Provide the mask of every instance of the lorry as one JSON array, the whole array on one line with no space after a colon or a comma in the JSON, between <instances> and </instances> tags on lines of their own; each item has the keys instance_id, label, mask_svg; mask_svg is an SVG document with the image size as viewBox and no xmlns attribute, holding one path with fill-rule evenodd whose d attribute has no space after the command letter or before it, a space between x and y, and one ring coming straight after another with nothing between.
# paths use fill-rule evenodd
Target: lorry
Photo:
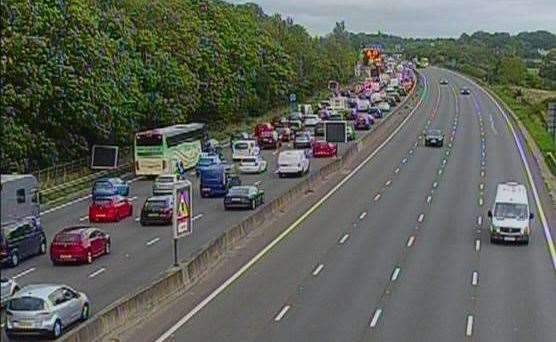
<instances>
[{"instance_id":1,"label":"lorry","mask_svg":"<svg viewBox=\"0 0 556 342\"><path fill-rule=\"evenodd\" d=\"M201 197L208 197L225 196L230 188L233 186L237 186L241 185L241 181L235 172L221 165L213 165L203 170L200 174L200 191Z\"/></svg>"},{"instance_id":2,"label":"lorry","mask_svg":"<svg viewBox=\"0 0 556 342\"><path fill-rule=\"evenodd\" d=\"M498 184L494 203L492 209L488 211L488 216L490 220L490 225L489 230L491 243L502 242L520 242L525 244L529 243L531 229L530 225L534 215L530 211L526 187L516 182L507 182Z\"/></svg>"},{"instance_id":3,"label":"lorry","mask_svg":"<svg viewBox=\"0 0 556 342\"><path fill-rule=\"evenodd\" d=\"M35 176L28 174L14 175L0 175L1 180L0 184L1 192L1 221L2 225L9 222L18 221L30 217L34 217L38 218L40 214L39 193L40 186Z\"/></svg>"}]
</instances>

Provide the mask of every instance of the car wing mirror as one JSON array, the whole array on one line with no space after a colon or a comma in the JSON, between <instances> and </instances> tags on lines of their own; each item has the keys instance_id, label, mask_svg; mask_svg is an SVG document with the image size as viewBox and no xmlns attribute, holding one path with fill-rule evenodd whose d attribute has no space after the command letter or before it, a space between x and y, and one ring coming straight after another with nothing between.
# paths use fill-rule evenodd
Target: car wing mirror
<instances>
[{"instance_id":1,"label":"car wing mirror","mask_svg":"<svg viewBox=\"0 0 556 342\"><path fill-rule=\"evenodd\" d=\"M492 212L490 209L487 214L489 218L492 218L493 216Z\"/></svg>"}]
</instances>

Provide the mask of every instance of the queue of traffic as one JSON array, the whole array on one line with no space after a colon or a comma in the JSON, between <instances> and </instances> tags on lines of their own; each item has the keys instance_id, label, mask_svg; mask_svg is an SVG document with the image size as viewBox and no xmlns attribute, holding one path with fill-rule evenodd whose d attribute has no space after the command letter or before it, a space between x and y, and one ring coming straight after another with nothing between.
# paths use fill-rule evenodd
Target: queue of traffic
<instances>
[{"instance_id":1,"label":"queue of traffic","mask_svg":"<svg viewBox=\"0 0 556 342\"><path fill-rule=\"evenodd\" d=\"M339 145L325 140L325 121L346 121L346 140L356 140L358 130L368 130L398 104L413 84L405 81L402 71L392 71L390 75L400 83L384 79L367 79L363 85L342 90L337 89L331 98L314 105L305 104L298 106L298 110L272 121L257 125L253 132L237 132L230 137L231 155L224 153L224 146L208 138L206 126L198 123L179 125L137 133L135 141L135 172L136 176L155 177L151 195L147 197L141 207L138 221L141 226L172 224L174 206L172 193L175 182L195 176L201 197L222 197L223 210L242 209L254 210L265 203L265 192L259 185L242 183L241 174L261 174L269 171L269 163L260 152L264 149L276 150L275 178L302 177L310 172L312 158L336 158L339 153ZM48 253L53 266L65 264L90 264L111 252L112 239L109 233L100 227L104 224L133 219L134 209L129 181L116 177L100 179L93 183L87 220L95 225L74 225L60 229L53 237L49 245L38 215L22 220L14 227L2 227L1 251L3 264L15 267L25 258ZM29 285L21 288L11 279L2 279L2 299L8 312L6 330L9 336L19 334L47 334L57 338L72 323L89 318L91 303L87 296L65 285ZM4 301L4 292L13 299Z\"/></svg>"}]
</instances>

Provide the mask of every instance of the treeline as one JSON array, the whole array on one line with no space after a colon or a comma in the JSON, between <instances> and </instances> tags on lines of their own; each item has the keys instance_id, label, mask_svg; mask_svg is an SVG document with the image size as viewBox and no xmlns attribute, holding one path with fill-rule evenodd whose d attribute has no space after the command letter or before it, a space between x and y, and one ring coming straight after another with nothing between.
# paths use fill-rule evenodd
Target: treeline
<instances>
[{"instance_id":1,"label":"treeline","mask_svg":"<svg viewBox=\"0 0 556 342\"><path fill-rule=\"evenodd\" d=\"M1 3L2 57L2 96L1 172L23 172L86 156L93 143L129 144L135 131L191 120L203 121L218 129L249 116L261 115L273 107L286 103L290 93L296 93L299 99L305 97L324 87L330 79L346 82L350 79L357 54L351 46L345 27L340 22L326 37L311 37L303 27L277 15L267 16L256 4L232 5L222 1L168 0L106 0L60 1L38 0L32 1L6 0Z\"/></svg>"},{"instance_id":2,"label":"treeline","mask_svg":"<svg viewBox=\"0 0 556 342\"><path fill-rule=\"evenodd\" d=\"M507 84L525 86L535 88L556 89L556 35L546 31L524 32L514 35L505 32L491 33L479 31L471 35L463 34L457 39L434 39L410 40L404 46L405 54L409 56L428 57L433 64L441 65L460 70L485 80L492 84Z\"/></svg>"}]
</instances>

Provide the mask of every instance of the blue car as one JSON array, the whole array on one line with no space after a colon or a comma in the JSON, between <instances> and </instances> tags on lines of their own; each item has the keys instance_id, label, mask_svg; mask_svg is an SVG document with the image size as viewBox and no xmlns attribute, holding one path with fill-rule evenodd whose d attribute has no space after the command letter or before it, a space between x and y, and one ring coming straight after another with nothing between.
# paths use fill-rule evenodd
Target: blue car
<instances>
[{"instance_id":1,"label":"blue car","mask_svg":"<svg viewBox=\"0 0 556 342\"><path fill-rule=\"evenodd\" d=\"M112 196L116 195L125 196L129 196L130 189L129 184L125 181L119 178L105 178L96 181L93 186L92 193L93 201L98 197Z\"/></svg>"},{"instance_id":2,"label":"blue car","mask_svg":"<svg viewBox=\"0 0 556 342\"><path fill-rule=\"evenodd\" d=\"M200 174L200 192L202 197L217 197L226 195L230 187L241 185L241 180L237 176L230 173L231 172L222 165L213 165L204 170Z\"/></svg>"}]
</instances>

